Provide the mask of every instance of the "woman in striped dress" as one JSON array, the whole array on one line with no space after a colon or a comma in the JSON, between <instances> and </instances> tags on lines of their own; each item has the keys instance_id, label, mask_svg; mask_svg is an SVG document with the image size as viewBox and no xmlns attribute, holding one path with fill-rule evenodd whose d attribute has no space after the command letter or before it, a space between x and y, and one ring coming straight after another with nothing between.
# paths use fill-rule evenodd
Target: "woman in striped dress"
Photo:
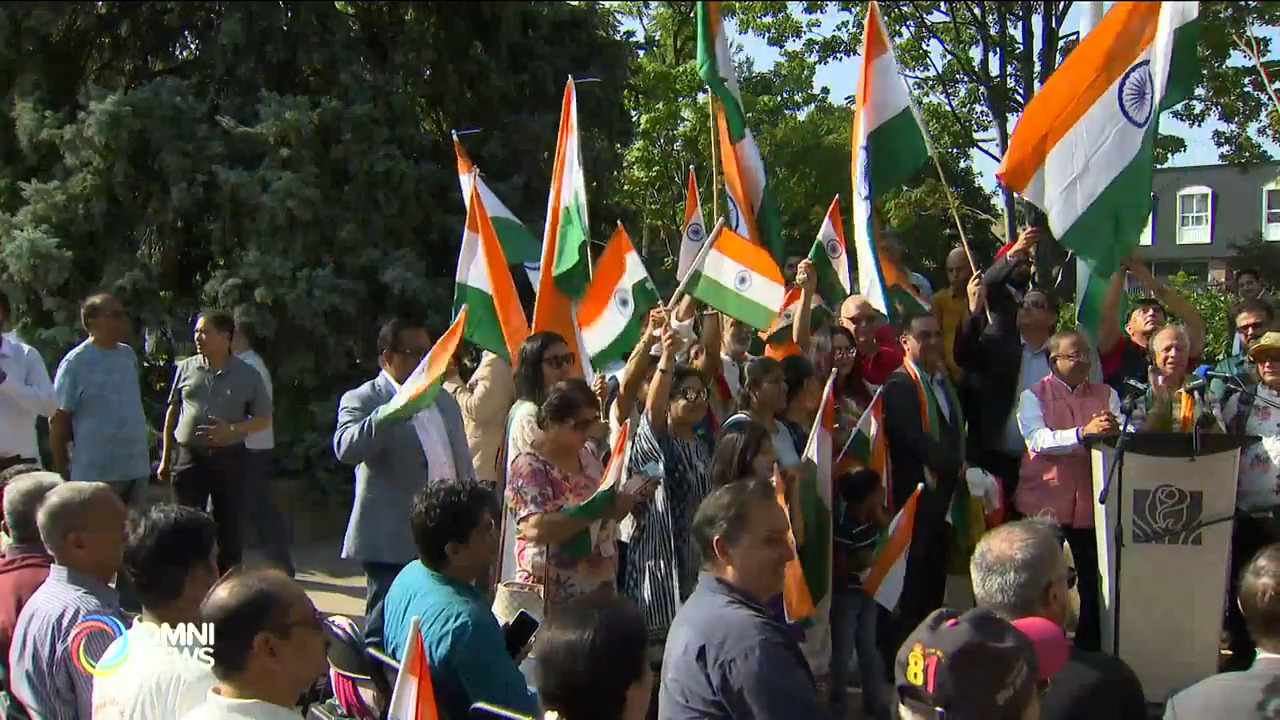
<instances>
[{"instance_id":1,"label":"woman in striped dress","mask_svg":"<svg viewBox=\"0 0 1280 720\"><path fill-rule=\"evenodd\" d=\"M646 509L634 512L623 592L642 606L651 640L660 649L679 605L692 592L698 573L699 561L691 540L692 516L709 491L710 444L694 430L706 415L707 387L699 372L675 363L674 354L679 340L669 327L663 333L663 352L649 390L645 409L632 449L629 472L660 477L661 484Z\"/></svg>"}]
</instances>

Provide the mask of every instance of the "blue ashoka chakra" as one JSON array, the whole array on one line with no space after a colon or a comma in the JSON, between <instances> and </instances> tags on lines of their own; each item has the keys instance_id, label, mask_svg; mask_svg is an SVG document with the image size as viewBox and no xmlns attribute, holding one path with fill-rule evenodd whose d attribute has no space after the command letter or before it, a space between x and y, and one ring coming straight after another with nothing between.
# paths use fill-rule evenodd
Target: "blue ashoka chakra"
<instances>
[{"instance_id":1,"label":"blue ashoka chakra","mask_svg":"<svg viewBox=\"0 0 1280 720\"><path fill-rule=\"evenodd\" d=\"M795 310L793 307L789 307L781 313L782 326L790 324L794 321Z\"/></svg>"},{"instance_id":2,"label":"blue ashoka chakra","mask_svg":"<svg viewBox=\"0 0 1280 720\"><path fill-rule=\"evenodd\" d=\"M627 288L618 288L613 294L612 299L615 307L622 316L629 316L633 308L633 300L631 291Z\"/></svg>"},{"instance_id":3,"label":"blue ashoka chakra","mask_svg":"<svg viewBox=\"0 0 1280 720\"><path fill-rule=\"evenodd\" d=\"M750 272L746 270L740 270L735 276L733 280L733 287L737 292L744 293L752 286L752 276Z\"/></svg>"},{"instance_id":4,"label":"blue ashoka chakra","mask_svg":"<svg viewBox=\"0 0 1280 720\"><path fill-rule=\"evenodd\" d=\"M705 233L703 226L697 222L693 222L687 229L686 233L689 240L695 242L700 242L703 240Z\"/></svg>"},{"instance_id":5,"label":"blue ashoka chakra","mask_svg":"<svg viewBox=\"0 0 1280 720\"><path fill-rule=\"evenodd\" d=\"M860 149L861 178L858 183L857 190L859 196L863 201L870 202L871 197L870 176L870 167L868 149L864 144Z\"/></svg>"},{"instance_id":6,"label":"blue ashoka chakra","mask_svg":"<svg viewBox=\"0 0 1280 720\"><path fill-rule=\"evenodd\" d=\"M1130 67L1122 77L1118 89L1118 100L1119 108L1126 121L1138 128L1145 128L1151 119L1154 111L1155 102L1154 93L1154 83L1149 61L1143 60Z\"/></svg>"},{"instance_id":7,"label":"blue ashoka chakra","mask_svg":"<svg viewBox=\"0 0 1280 720\"><path fill-rule=\"evenodd\" d=\"M825 243L825 250L830 259L837 260L845 253L843 246L836 238L830 238Z\"/></svg>"},{"instance_id":8,"label":"blue ashoka chakra","mask_svg":"<svg viewBox=\"0 0 1280 720\"><path fill-rule=\"evenodd\" d=\"M728 228L737 231L741 226L740 211L731 193L726 193L727 205L726 219Z\"/></svg>"}]
</instances>

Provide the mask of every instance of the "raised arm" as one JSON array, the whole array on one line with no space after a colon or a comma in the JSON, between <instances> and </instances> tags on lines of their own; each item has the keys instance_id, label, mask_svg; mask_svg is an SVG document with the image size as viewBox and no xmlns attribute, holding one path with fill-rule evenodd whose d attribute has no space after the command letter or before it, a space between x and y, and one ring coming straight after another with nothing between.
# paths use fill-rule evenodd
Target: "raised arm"
<instances>
[{"instance_id":1,"label":"raised arm","mask_svg":"<svg viewBox=\"0 0 1280 720\"><path fill-rule=\"evenodd\" d=\"M1133 257L1126 261L1129 271L1156 297L1161 301L1169 312L1179 318L1185 326L1190 343L1190 358L1198 358L1202 354L1205 335L1205 322L1193 305L1179 294L1159 281L1139 258Z\"/></svg>"},{"instance_id":2,"label":"raised arm","mask_svg":"<svg viewBox=\"0 0 1280 720\"><path fill-rule=\"evenodd\" d=\"M653 336L654 329L663 327L664 336L668 329L666 314L662 307L652 310L642 328L642 335L628 358L612 411L620 424L630 417L636 405L639 393L650 365L654 362L651 352L658 339Z\"/></svg>"},{"instance_id":3,"label":"raised arm","mask_svg":"<svg viewBox=\"0 0 1280 720\"><path fill-rule=\"evenodd\" d=\"M344 394L340 401L337 416L337 424L333 438L333 446L335 455L340 462L350 465L358 465L374 455L383 447L388 435L386 421L380 426L376 421L376 412L381 405L374 394L361 387Z\"/></svg>"},{"instance_id":4,"label":"raised arm","mask_svg":"<svg viewBox=\"0 0 1280 720\"><path fill-rule=\"evenodd\" d=\"M672 329L666 328L663 333L662 342L663 351L654 376L649 385L646 401L645 412L655 437L660 437L665 434L667 427L667 413L669 405L673 370L675 366L675 348L679 341Z\"/></svg>"},{"instance_id":5,"label":"raised arm","mask_svg":"<svg viewBox=\"0 0 1280 720\"><path fill-rule=\"evenodd\" d=\"M486 351L469 382L464 383L458 375L456 365L452 364L444 385L458 404L460 410L465 418L474 418L484 413L505 410L510 404L514 386L511 366L504 360L492 352Z\"/></svg>"},{"instance_id":6,"label":"raised arm","mask_svg":"<svg viewBox=\"0 0 1280 720\"><path fill-rule=\"evenodd\" d=\"M813 299L815 295L817 280L812 261L806 258L797 265L796 281L801 290L801 296L799 304L793 318L793 340L806 355L810 353L811 335L811 316Z\"/></svg>"}]
</instances>

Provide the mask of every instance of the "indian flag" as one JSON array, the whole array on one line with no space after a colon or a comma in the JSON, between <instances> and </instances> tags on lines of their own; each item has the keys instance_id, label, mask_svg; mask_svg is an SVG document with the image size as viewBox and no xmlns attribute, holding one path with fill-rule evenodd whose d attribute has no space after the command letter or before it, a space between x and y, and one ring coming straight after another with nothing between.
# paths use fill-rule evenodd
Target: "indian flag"
<instances>
[{"instance_id":1,"label":"indian flag","mask_svg":"<svg viewBox=\"0 0 1280 720\"><path fill-rule=\"evenodd\" d=\"M1152 146L1156 137L1159 113L1189 97L1197 80L1196 56L1198 2L1117 2L1056 70L1022 112L996 175L1002 184L1045 212L1051 233L1089 267L1096 278L1109 278L1136 246L1150 215L1153 166Z\"/></svg>"},{"instance_id":2,"label":"indian flag","mask_svg":"<svg viewBox=\"0 0 1280 720\"><path fill-rule=\"evenodd\" d=\"M489 213L498 239L508 262L514 265L522 265L533 287L537 287L539 271L539 246L535 236L493 192L479 175L479 170L472 163L460 142L457 132L452 133L462 196L470 214L472 187L475 186Z\"/></svg>"},{"instance_id":3,"label":"indian flag","mask_svg":"<svg viewBox=\"0 0 1280 720\"><path fill-rule=\"evenodd\" d=\"M467 323L468 307L464 305L458 309L457 315L450 327L436 342L388 403L380 407L375 415L375 425L385 421L403 420L411 417L431 404L441 390L443 379L463 337L463 330Z\"/></svg>"},{"instance_id":4,"label":"indian flag","mask_svg":"<svg viewBox=\"0 0 1280 720\"><path fill-rule=\"evenodd\" d=\"M590 264L588 255L586 198L578 130L575 84L569 77L562 100L562 110L544 233L540 266L546 271L541 273L537 287L533 321L533 332L552 331L562 336L579 361L577 372L589 378L591 371L590 363L582 349L575 301L585 289L590 279Z\"/></svg>"},{"instance_id":5,"label":"indian flag","mask_svg":"<svg viewBox=\"0 0 1280 720\"><path fill-rule=\"evenodd\" d=\"M623 226L619 223L613 236L596 262L593 277L579 305L579 314L584 348L589 354L594 367L603 367L626 358L640 339L640 334L648 311L659 303L659 295Z\"/></svg>"},{"instance_id":6,"label":"indian flag","mask_svg":"<svg viewBox=\"0 0 1280 720\"><path fill-rule=\"evenodd\" d=\"M874 551L872 564L864 579L864 591L881 605L891 611L896 609L902 592L918 500L923 487L921 483L896 514L887 530L881 536Z\"/></svg>"},{"instance_id":7,"label":"indian flag","mask_svg":"<svg viewBox=\"0 0 1280 720\"><path fill-rule=\"evenodd\" d=\"M784 585L784 605L787 622L809 620L802 649L815 675L820 676L828 672L831 649L829 617L832 597L832 559L834 514L833 468L833 439L836 417L834 392L835 370L827 380L821 405L822 410L815 419L805 448L802 467L805 472L793 494L798 506L791 509L792 523L797 542L797 559L792 562L800 571L798 575L793 571L785 576L791 581Z\"/></svg>"},{"instance_id":8,"label":"indian flag","mask_svg":"<svg viewBox=\"0 0 1280 720\"><path fill-rule=\"evenodd\" d=\"M687 274L707 238L707 230L704 220L693 166L691 164L688 176L682 237L677 268L677 277L683 279Z\"/></svg>"},{"instance_id":9,"label":"indian flag","mask_svg":"<svg viewBox=\"0 0 1280 720\"><path fill-rule=\"evenodd\" d=\"M883 425L883 403L882 392L878 390L873 398L871 403L859 419L844 448L837 463L841 470L865 467L876 471L885 483L890 478L889 471L887 437L882 431ZM886 492L886 504L891 496Z\"/></svg>"},{"instance_id":10,"label":"indian flag","mask_svg":"<svg viewBox=\"0 0 1280 720\"><path fill-rule=\"evenodd\" d=\"M776 201L767 185L764 167L759 150L747 126L745 108L741 98L718 2L704 2L697 3L698 42L697 57L699 72L715 100L721 162L728 191L729 203L736 212L733 228L745 228L745 237L768 248L776 258L783 255L780 215Z\"/></svg>"},{"instance_id":11,"label":"indian flag","mask_svg":"<svg viewBox=\"0 0 1280 720\"><path fill-rule=\"evenodd\" d=\"M479 190L481 183L477 175L471 186L472 197L468 203L467 220L456 273L455 296L455 313L466 305L470 311L463 334L464 338L514 365L520 345L529 334L528 324L495 228L487 211L487 204Z\"/></svg>"},{"instance_id":12,"label":"indian flag","mask_svg":"<svg viewBox=\"0 0 1280 720\"><path fill-rule=\"evenodd\" d=\"M835 306L842 302L854 292L839 204L839 195L835 197L829 207L821 227L809 253L808 258L814 265L817 276L817 288L820 295Z\"/></svg>"},{"instance_id":13,"label":"indian flag","mask_svg":"<svg viewBox=\"0 0 1280 720\"><path fill-rule=\"evenodd\" d=\"M768 328L781 310L785 295L785 282L778 266L767 250L730 230L724 229L713 237L711 248L705 248L701 261L692 268L687 291L700 301L721 312L759 329Z\"/></svg>"},{"instance_id":14,"label":"indian flag","mask_svg":"<svg viewBox=\"0 0 1280 720\"><path fill-rule=\"evenodd\" d=\"M414 616L410 621L403 659L396 677L386 716L388 720L438 720L439 716L435 702L429 664L420 630L420 617Z\"/></svg>"},{"instance_id":15,"label":"indian flag","mask_svg":"<svg viewBox=\"0 0 1280 720\"><path fill-rule=\"evenodd\" d=\"M904 184L930 155L927 138L905 81L900 74L877 3L872 0L869 4L863 40L862 63L856 94L857 102L853 126L852 158L855 246L861 294L878 310L895 322L904 310L929 307L913 285L909 274L886 257L881 257L876 242L879 228L874 221L874 203L888 192Z\"/></svg>"},{"instance_id":16,"label":"indian flag","mask_svg":"<svg viewBox=\"0 0 1280 720\"><path fill-rule=\"evenodd\" d=\"M608 464L597 491L585 501L577 505L559 510L563 515L591 521L588 526L574 534L558 548L569 557L581 559L590 555L606 522L614 522L607 518L612 509L616 493L626 488L626 474L634 433L631 421L627 420L623 424L612 446Z\"/></svg>"}]
</instances>

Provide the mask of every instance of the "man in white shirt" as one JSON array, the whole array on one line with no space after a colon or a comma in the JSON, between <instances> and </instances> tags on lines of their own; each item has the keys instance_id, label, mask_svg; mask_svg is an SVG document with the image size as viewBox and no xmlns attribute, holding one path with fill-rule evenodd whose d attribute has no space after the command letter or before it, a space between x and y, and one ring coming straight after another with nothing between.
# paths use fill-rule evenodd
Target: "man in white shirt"
<instances>
[{"instance_id":1,"label":"man in white shirt","mask_svg":"<svg viewBox=\"0 0 1280 720\"><path fill-rule=\"evenodd\" d=\"M217 682L213 674L211 650L200 646L178 646L168 632L182 632L201 622L200 603L218 578L215 550L216 528L213 519L201 510L173 504L160 504L130 521L122 571L129 575L143 610L123 638L117 638L103 655L110 658L117 652L125 654L120 666L108 674L99 674L93 679L93 720L123 720L137 718L180 718L202 703Z\"/></svg>"},{"instance_id":2,"label":"man in white shirt","mask_svg":"<svg viewBox=\"0 0 1280 720\"><path fill-rule=\"evenodd\" d=\"M270 488L274 440L273 423L269 423L264 430L247 434L243 442L249 453L246 467L245 500L247 513L246 529L257 534L261 548L269 561L293 577L295 572L290 553L289 527L272 500ZM262 378L268 396L274 403L274 391L271 376L263 360L256 350L258 339L256 328L247 320L237 318L235 332L232 338L232 352L255 369Z\"/></svg>"},{"instance_id":3,"label":"man in white shirt","mask_svg":"<svg viewBox=\"0 0 1280 720\"><path fill-rule=\"evenodd\" d=\"M0 291L0 470L16 464L41 463L36 431L36 417L51 417L57 409L57 402L52 383L43 360L35 349L19 341L9 330L11 307L6 295Z\"/></svg>"},{"instance_id":4,"label":"man in white shirt","mask_svg":"<svg viewBox=\"0 0 1280 720\"><path fill-rule=\"evenodd\" d=\"M208 694L204 703L185 716L186 720L297 720L300 716L296 701L328 668L325 623L302 586L276 570L249 570L230 574L211 590L201 606L202 621L212 624L216 641L213 646L213 672L219 682Z\"/></svg>"}]
</instances>

